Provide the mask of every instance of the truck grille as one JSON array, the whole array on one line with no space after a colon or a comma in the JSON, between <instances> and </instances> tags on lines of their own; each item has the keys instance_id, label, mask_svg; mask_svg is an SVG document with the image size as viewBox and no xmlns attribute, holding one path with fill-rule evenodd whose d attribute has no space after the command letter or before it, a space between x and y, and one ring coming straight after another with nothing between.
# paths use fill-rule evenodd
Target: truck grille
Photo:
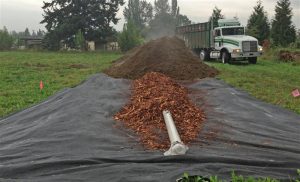
<instances>
[{"instance_id":1,"label":"truck grille","mask_svg":"<svg viewBox=\"0 0 300 182\"><path fill-rule=\"evenodd\" d=\"M258 50L257 41L243 41L242 44L243 52L257 52Z\"/></svg>"}]
</instances>

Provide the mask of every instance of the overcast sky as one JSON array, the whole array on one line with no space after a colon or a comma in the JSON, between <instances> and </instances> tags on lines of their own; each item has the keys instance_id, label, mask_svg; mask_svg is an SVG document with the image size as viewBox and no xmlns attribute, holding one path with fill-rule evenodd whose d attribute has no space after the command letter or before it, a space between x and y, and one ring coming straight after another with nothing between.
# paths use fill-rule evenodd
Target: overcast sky
<instances>
[{"instance_id":1,"label":"overcast sky","mask_svg":"<svg viewBox=\"0 0 300 182\"><path fill-rule=\"evenodd\" d=\"M186 15L194 22L202 22L207 21L212 12L213 6L218 6L222 11L227 18L231 18L235 16L238 16L244 26L247 22L247 20L252 12L257 0L177 0L180 7L181 13ZM5 0L0 0L0 27L6 26L10 32L12 30L20 31L24 31L27 26L31 30L45 29L43 25L38 23L43 19L42 14L43 12L41 8L43 4L43 0ZM300 28L300 0L291 0L291 5L294 14L293 21L297 28ZM270 20L274 17L274 9L276 4L276 0L263 0L263 4ZM121 7L117 17L121 18L120 22L115 26L117 30L121 30L124 22L123 15L123 7ZM148 1L152 2L155 0L150 0ZM49 2L51 0L44 0Z\"/></svg>"}]
</instances>

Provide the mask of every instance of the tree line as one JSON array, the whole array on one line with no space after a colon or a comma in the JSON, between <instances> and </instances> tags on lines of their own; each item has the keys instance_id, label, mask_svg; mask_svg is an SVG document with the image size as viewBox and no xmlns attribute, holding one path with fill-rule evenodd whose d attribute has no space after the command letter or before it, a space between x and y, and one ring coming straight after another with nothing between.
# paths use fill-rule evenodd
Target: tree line
<instances>
[{"instance_id":1,"label":"tree line","mask_svg":"<svg viewBox=\"0 0 300 182\"><path fill-rule=\"evenodd\" d=\"M46 33L45 31L38 29L40 30L36 31L32 30L31 34L28 28L27 28L23 31L18 32L14 30L10 32L8 30L4 25L3 29L0 29L0 50L8 50L12 48L13 47L17 47L22 46L24 45L24 41L20 40L23 38L43 38Z\"/></svg>"},{"instance_id":2,"label":"tree line","mask_svg":"<svg viewBox=\"0 0 300 182\"><path fill-rule=\"evenodd\" d=\"M158 37L169 35L174 35L176 26L188 25L192 23L190 19L187 16L180 13L180 8L178 5L177 0L172 0L170 5L168 0L155 0L153 5L145 0L128 0L128 6L125 8L123 13L126 21L122 33L118 36L118 41L122 51L126 51L140 44L145 40L150 39L154 39Z\"/></svg>"},{"instance_id":3,"label":"tree line","mask_svg":"<svg viewBox=\"0 0 300 182\"><path fill-rule=\"evenodd\" d=\"M261 0L259 0L254 8L254 10L250 17L248 21L247 28L247 32L258 39L260 43L264 43L262 42L271 39L273 45L287 47L292 43L296 41L297 35L296 27L292 24L292 18L293 14L290 0L278 0L275 9L275 16L273 20L269 21L266 11L265 11Z\"/></svg>"},{"instance_id":4,"label":"tree line","mask_svg":"<svg viewBox=\"0 0 300 182\"><path fill-rule=\"evenodd\" d=\"M123 31L118 32L113 28L113 24L117 24L119 20L116 15L120 6L124 5L124 0L103 1L103 0L53 0L49 2L44 2L42 9L44 10L42 23L45 24L47 32L45 33L41 31L30 33L28 29L23 32L14 32L8 33L7 29L0 30L0 41L1 45L0 49L4 49L3 42L14 43L14 38L24 36L34 37L44 35L43 48L50 50L59 50L62 45L72 48L79 49L86 49L85 41L94 41L97 43L104 43L117 40L123 51L126 51L142 43L146 40L166 35L174 35L175 27L178 26L187 25L193 23L187 16L180 13L180 8L176 0L155 0L153 5L145 0L128 0L128 3L123 12L126 23L124 24ZM272 45L286 47L296 41L297 36L299 40L300 33L292 23L292 18L293 14L291 6L290 0L278 0L275 9L275 17L270 22L261 0L258 1L252 12L247 23L246 30L248 34L257 38L261 44L267 40L270 40ZM225 17L219 8L215 7L209 20L214 20L214 24L217 24L217 20Z\"/></svg>"},{"instance_id":5,"label":"tree line","mask_svg":"<svg viewBox=\"0 0 300 182\"><path fill-rule=\"evenodd\" d=\"M136 45L140 44L141 34L144 39L147 32L156 35L172 35L176 26L189 24L192 22L186 16L179 13L179 7L177 7L177 0L172 0L172 5L168 5L168 0L155 0L153 9L152 5L144 0L129 0L128 6L124 11L124 15L127 23L124 27L123 32L119 40L124 51L128 50ZM267 13L264 9L261 0L258 0L256 5L253 9L253 11L248 20L246 28L247 34L257 38L261 46L267 42L275 46L287 47L296 42L296 39L298 39L297 47L300 48L300 30L296 31L296 27L293 25L292 20L293 14L290 0L278 0L275 9L275 16L273 20L269 21ZM218 26L218 20L226 17L222 14L222 10L217 7L215 7L208 21L213 21L214 27ZM152 14L154 8L155 15ZM125 42L131 42L128 44Z\"/></svg>"}]
</instances>

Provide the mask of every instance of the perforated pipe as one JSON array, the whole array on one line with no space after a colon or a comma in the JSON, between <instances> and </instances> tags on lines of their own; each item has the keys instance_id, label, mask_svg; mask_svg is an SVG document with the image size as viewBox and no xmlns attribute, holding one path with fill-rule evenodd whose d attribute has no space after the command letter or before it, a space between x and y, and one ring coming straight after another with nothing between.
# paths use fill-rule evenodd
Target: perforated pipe
<instances>
[{"instance_id":1,"label":"perforated pipe","mask_svg":"<svg viewBox=\"0 0 300 182\"><path fill-rule=\"evenodd\" d=\"M171 145L169 150L164 153L165 156L176 155L184 155L188 149L189 148L185 145L183 143L181 140L176 127L170 111L166 110L164 110L163 113L164 119L168 133Z\"/></svg>"}]
</instances>

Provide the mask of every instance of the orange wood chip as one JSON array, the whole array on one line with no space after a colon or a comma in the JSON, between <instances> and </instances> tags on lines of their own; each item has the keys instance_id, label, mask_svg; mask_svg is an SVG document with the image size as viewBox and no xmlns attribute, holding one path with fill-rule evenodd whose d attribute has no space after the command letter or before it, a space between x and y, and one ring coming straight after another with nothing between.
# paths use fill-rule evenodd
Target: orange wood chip
<instances>
[{"instance_id":1,"label":"orange wood chip","mask_svg":"<svg viewBox=\"0 0 300 182\"><path fill-rule=\"evenodd\" d=\"M189 99L187 89L177 83L170 78L160 73L151 72L138 79L133 82L133 93L129 104L128 104L119 112L115 114L114 119L124 122L125 126L131 129L140 137L140 141L146 149L167 149L170 147L170 143L162 114L163 110L168 110L171 112L178 131L183 142L187 144L191 142L197 138L205 117L203 111L192 103Z\"/></svg>"}]
</instances>

